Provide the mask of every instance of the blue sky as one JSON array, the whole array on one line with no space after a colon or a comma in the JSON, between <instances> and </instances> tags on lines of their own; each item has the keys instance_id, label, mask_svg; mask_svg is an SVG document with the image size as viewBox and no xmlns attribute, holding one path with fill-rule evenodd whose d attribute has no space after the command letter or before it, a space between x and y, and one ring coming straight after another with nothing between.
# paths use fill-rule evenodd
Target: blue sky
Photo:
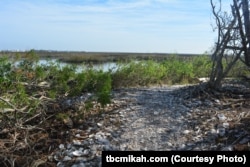
<instances>
[{"instance_id":1,"label":"blue sky","mask_svg":"<svg viewBox=\"0 0 250 167\"><path fill-rule=\"evenodd\" d=\"M203 53L210 50L213 45L216 38L216 33L212 31L212 25L214 22L211 12L210 0L38 0L0 0L0 50L27 50L32 49L55 50L80 51L131 52L147 52L170 53Z\"/></svg>"}]
</instances>

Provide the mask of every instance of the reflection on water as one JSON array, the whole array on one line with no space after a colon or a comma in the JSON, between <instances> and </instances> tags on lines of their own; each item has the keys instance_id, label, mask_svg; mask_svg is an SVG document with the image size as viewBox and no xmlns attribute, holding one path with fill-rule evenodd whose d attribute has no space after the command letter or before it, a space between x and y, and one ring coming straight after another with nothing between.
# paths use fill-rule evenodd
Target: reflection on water
<instances>
[{"instance_id":1,"label":"reflection on water","mask_svg":"<svg viewBox=\"0 0 250 167\"><path fill-rule=\"evenodd\" d=\"M105 72L107 72L111 70L114 71L116 71L118 67L117 63L111 62L104 62L106 63L94 64L73 64L76 65L76 72L80 72L89 68L92 68L96 70L101 70ZM58 60L54 59L41 59L38 61L38 65L46 66L47 65L58 65L60 69L62 67L63 67L67 65L74 65L70 63L60 62ZM16 63L15 61L15 66L17 66L19 65L21 61L17 61Z\"/></svg>"},{"instance_id":2,"label":"reflection on water","mask_svg":"<svg viewBox=\"0 0 250 167\"><path fill-rule=\"evenodd\" d=\"M103 70L104 72L108 72L110 70L114 71L117 70L118 67L116 63L112 62L105 62L107 63L97 64L93 64L92 67L97 70Z\"/></svg>"}]
</instances>

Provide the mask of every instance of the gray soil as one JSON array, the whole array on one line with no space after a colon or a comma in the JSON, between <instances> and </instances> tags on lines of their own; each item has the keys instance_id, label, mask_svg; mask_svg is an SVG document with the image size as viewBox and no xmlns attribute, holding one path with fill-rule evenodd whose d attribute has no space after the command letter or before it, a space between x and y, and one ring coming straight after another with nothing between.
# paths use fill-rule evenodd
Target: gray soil
<instances>
[{"instance_id":1,"label":"gray soil","mask_svg":"<svg viewBox=\"0 0 250 167\"><path fill-rule=\"evenodd\" d=\"M245 147L250 141L249 125L250 121L249 99L240 94L233 98L226 97L217 99L215 95L197 96L190 98L194 88L191 86L164 86L162 87L139 88L121 89L113 91L113 102L107 107L109 111L105 112L98 116L90 118L83 124L76 128L71 129L72 139L70 143L62 143L56 151L49 157L52 161L56 161L58 166L101 166L101 154L103 150L131 151L140 150L168 151L175 150L195 150L199 151L208 150L223 150L230 151L243 149L244 151L250 147ZM250 90L242 85L239 89L248 91Z\"/></svg>"}]
</instances>

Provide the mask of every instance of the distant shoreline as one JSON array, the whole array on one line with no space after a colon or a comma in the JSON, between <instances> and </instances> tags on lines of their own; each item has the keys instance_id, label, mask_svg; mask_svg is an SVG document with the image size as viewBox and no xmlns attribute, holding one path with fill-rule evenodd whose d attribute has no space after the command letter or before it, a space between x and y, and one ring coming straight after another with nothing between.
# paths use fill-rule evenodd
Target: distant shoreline
<instances>
[{"instance_id":1,"label":"distant shoreline","mask_svg":"<svg viewBox=\"0 0 250 167\"><path fill-rule=\"evenodd\" d=\"M167 59L171 56L180 56L181 58L185 58L189 57L205 55L203 54L190 54L168 53L147 53L125 52L96 52L74 51L61 51L39 50L33 50L40 58L45 59L58 59L59 61L71 63L80 63L87 62L98 63L109 62L128 61L133 59L138 60L154 60L159 61ZM14 57L17 56L24 57L31 51L0 51L0 56Z\"/></svg>"}]
</instances>

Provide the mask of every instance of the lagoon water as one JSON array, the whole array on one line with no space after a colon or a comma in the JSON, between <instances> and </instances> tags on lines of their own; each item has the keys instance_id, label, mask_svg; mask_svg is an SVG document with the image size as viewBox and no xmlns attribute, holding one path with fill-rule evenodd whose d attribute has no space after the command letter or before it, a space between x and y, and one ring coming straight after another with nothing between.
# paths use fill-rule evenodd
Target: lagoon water
<instances>
[{"instance_id":1,"label":"lagoon water","mask_svg":"<svg viewBox=\"0 0 250 167\"><path fill-rule=\"evenodd\" d=\"M91 64L85 63L80 64L76 64L61 62L56 59L41 59L38 61L38 65L44 65L44 66L52 64L58 64L59 66L59 68L68 65L76 65L76 72L80 72L87 69L88 68L92 68L96 70L101 70L105 72L112 71L116 71L118 67L117 63L113 62L108 62L96 64L95 63ZM15 61L15 66L17 66L19 65L21 61L17 61L16 63Z\"/></svg>"}]
</instances>

